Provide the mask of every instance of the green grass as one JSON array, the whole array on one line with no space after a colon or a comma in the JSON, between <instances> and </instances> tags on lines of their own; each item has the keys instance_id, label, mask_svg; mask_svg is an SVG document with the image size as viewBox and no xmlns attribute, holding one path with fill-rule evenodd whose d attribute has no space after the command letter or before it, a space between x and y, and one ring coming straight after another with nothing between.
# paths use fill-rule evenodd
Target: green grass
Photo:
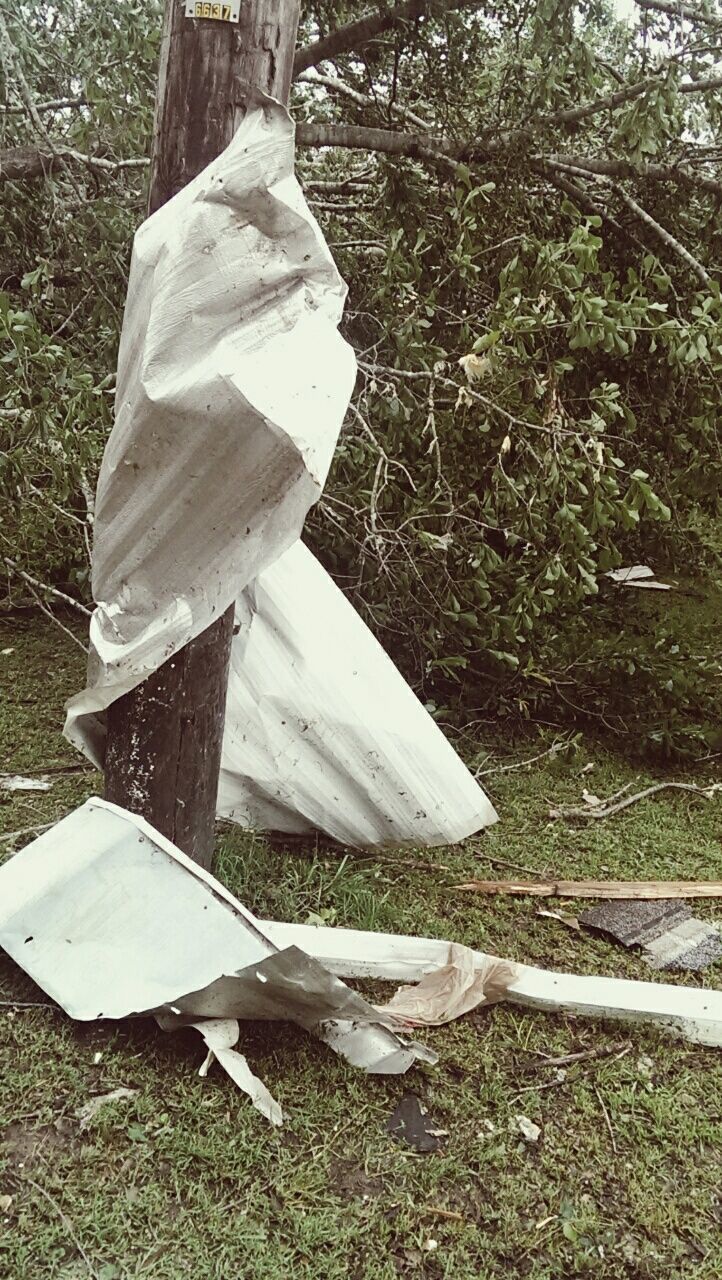
<instances>
[{"instance_id":1,"label":"green grass","mask_svg":"<svg viewBox=\"0 0 722 1280\"><path fill-rule=\"evenodd\" d=\"M529 1013L504 1004L425 1035L441 1062L401 1078L366 1078L294 1027L244 1024L240 1047L284 1108L287 1124L276 1132L215 1067L206 1081L197 1077L203 1048L192 1030L165 1036L148 1021L78 1025L51 1009L0 1006L0 1198L0 1246L1 1280L132 1280L227 1280L355 1280L598 1277L718 1277L722 1268L722 1069L717 1052L666 1040L653 1031ZM503 821L455 850L399 854L450 868L427 872L347 853L319 842L279 844L225 827L219 832L217 873L256 913L451 938L521 960L590 973L649 976L639 956L538 917L533 899L462 896L451 886L473 876L520 875L493 860L568 877L709 878L719 875L721 802L668 791L607 821L582 825L548 821L549 802L579 802L583 785L604 796L642 774L590 739L569 765L548 758L528 768L490 774L487 784ZM0 769L24 772L77 760L60 735L63 701L83 680L83 655L47 623L23 617L0 627L0 672ZM0 832L14 831L58 818L102 785L90 771L55 775L51 792L2 796ZM385 1133L386 1118L407 1088L420 1093L444 1137L440 1153L423 1157L397 1145ZM539 1065L540 1056L618 1043L630 1046L625 1055L572 1066L561 1084ZM0 1000L43 999L10 961L0 957ZM511 745L483 740L489 767L525 759L545 747L536 739ZM90 1097L123 1086L138 1092L109 1106L81 1133L77 1112ZM522 1143L513 1118L521 1112L542 1127L537 1146ZM1 858L29 837L0 845ZM699 912L714 917L720 906L708 902ZM701 977L716 986L719 968Z\"/></svg>"}]
</instances>

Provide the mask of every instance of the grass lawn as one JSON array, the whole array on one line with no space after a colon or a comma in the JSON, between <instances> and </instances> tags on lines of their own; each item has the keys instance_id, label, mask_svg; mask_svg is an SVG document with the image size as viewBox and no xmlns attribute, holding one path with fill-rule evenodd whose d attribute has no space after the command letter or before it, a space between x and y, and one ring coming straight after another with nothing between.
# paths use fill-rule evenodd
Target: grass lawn
<instances>
[{"instance_id":1,"label":"grass lawn","mask_svg":"<svg viewBox=\"0 0 722 1280\"><path fill-rule=\"evenodd\" d=\"M274 1131L216 1066L205 1081L196 1074L204 1055L196 1032L165 1035L150 1022L76 1024L49 1007L13 1007L10 1000L43 1000L12 962L0 955L0 1271L1 1280L129 1280L139 1276L161 1280L388 1280L409 1276L470 1280L498 1277L719 1277L722 1270L722 1060L718 1051L677 1043L647 1029L537 1014L501 1005L425 1035L441 1062L399 1078L372 1078L355 1071L301 1031L284 1025L243 1025L240 1049L283 1106L286 1125ZM263 915L446 937L516 959L587 973L650 977L640 956L535 915L539 903L523 898L485 900L452 892L453 883L476 876L516 875L493 860L566 877L707 879L719 876L721 796L710 803L684 792L665 792L606 821L584 825L548 821L549 802L579 802L583 785L604 796L631 780L653 781L590 739L570 765L552 759L487 778L502 822L457 849L415 855L450 870L413 870L308 843L291 849L225 828L219 834L217 874L254 911ZM22 617L1 625L0 670L0 769L22 773L77 761L60 735L63 702L83 679L84 655L50 623ZM56 819L102 786L96 773L56 773L50 792L0 794L0 832L11 832ZM444 1137L440 1152L424 1156L395 1144L384 1130L389 1113L408 1089L420 1094ZM570 1067L562 1081L541 1058L617 1043L621 1053ZM509 744L496 731L488 767L524 760L544 748L537 739ZM122 1087L136 1091L131 1098L107 1105L82 1132L77 1113L90 1097ZM535 1146L522 1141L515 1118L522 1113L542 1128ZM30 837L0 843L0 860ZM719 967L689 981L719 984ZM695 781L712 779L713 762L695 769ZM702 902L697 913L713 917L720 904Z\"/></svg>"}]
</instances>

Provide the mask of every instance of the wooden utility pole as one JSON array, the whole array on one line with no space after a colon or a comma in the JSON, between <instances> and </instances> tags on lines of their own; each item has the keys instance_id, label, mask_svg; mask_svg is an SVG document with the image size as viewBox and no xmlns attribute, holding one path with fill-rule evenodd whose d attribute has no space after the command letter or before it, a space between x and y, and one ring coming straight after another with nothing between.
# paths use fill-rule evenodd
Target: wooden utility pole
<instances>
[{"instance_id":1,"label":"wooden utility pole","mask_svg":"<svg viewBox=\"0 0 722 1280\"><path fill-rule=\"evenodd\" d=\"M202 866L210 867L214 841L214 825L233 622L233 607L138 687L109 707L105 775L106 798L142 815ZM249 88L258 88L287 104L292 77L300 0L234 0L229 4L201 3L194 0L166 0L156 105L149 206L151 214L187 184L228 145L244 115Z\"/></svg>"}]
</instances>

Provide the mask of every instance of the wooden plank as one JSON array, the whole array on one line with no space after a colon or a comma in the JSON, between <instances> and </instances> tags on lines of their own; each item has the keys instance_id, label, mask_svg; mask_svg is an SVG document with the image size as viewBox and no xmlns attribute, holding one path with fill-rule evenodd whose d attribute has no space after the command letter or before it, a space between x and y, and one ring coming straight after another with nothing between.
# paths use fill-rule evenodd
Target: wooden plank
<instances>
[{"instance_id":1,"label":"wooden plank","mask_svg":"<svg viewBox=\"0 0 722 1280\"><path fill-rule=\"evenodd\" d=\"M717 898L722 897L722 881L599 881L595 880L575 881L560 880L550 881L527 881L474 880L454 886L456 890L490 895L503 894L545 897L623 899Z\"/></svg>"},{"instance_id":2,"label":"wooden plank","mask_svg":"<svg viewBox=\"0 0 722 1280\"><path fill-rule=\"evenodd\" d=\"M136 689L109 707L105 776L105 798L140 814L202 866L210 866L213 851L215 810L220 763L233 618L233 607ZM156 105L149 205L151 214L185 186L228 145L245 112L248 95L254 88L288 102L301 0L243 0L238 24L185 17L185 0L166 0Z\"/></svg>"}]
</instances>

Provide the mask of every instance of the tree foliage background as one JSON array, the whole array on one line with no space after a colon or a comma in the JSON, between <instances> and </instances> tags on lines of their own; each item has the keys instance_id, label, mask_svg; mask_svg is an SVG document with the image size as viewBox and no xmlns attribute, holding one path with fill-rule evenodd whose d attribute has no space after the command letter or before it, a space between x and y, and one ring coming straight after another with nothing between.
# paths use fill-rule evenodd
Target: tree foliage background
<instances>
[{"instance_id":1,"label":"tree foliage background","mask_svg":"<svg viewBox=\"0 0 722 1280\"><path fill-rule=\"evenodd\" d=\"M720 566L722 303L718 282L722 257L722 5L640 0L622 11L607 0L528 0L501 5L484 0L409 0L398 9L320 0L303 6L292 108L298 122L299 175L350 287L345 331L358 352L360 376L329 484L306 535L385 645L429 699L522 715L593 716L612 729L632 725L646 744L670 753L713 741L720 719L719 654L665 621L665 597L615 588L604 572L637 561L713 580ZM115 360L133 231L143 216L161 19L160 0L22 2L0 15L0 202L4 232L0 254L0 548L11 602L37 590L19 572L88 597L93 484L111 422Z\"/></svg>"}]
</instances>

